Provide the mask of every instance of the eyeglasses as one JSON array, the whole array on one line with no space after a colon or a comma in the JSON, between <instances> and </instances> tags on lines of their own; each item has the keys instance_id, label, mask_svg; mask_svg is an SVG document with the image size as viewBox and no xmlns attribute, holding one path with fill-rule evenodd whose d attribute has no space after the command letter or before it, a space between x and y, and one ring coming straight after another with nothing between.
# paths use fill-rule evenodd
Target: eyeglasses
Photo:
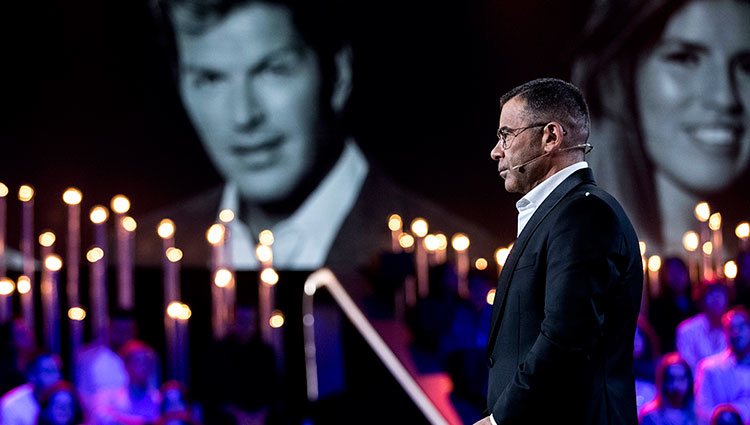
<instances>
[{"instance_id":1,"label":"eyeglasses","mask_svg":"<svg viewBox=\"0 0 750 425\"><path fill-rule=\"evenodd\" d=\"M524 127L518 128L514 128L502 127L497 130L497 136L501 143L501 147L505 150L509 148L508 140L510 135L514 138L521 134L524 131L533 128L542 127L547 125L549 123L540 123Z\"/></svg>"}]
</instances>

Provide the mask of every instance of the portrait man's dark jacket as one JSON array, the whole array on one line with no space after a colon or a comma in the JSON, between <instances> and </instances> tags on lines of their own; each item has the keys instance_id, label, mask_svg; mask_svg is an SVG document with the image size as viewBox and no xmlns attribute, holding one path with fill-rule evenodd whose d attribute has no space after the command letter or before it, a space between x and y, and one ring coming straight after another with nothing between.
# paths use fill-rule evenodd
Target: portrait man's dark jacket
<instances>
[{"instance_id":1,"label":"portrait man's dark jacket","mask_svg":"<svg viewBox=\"0 0 750 425\"><path fill-rule=\"evenodd\" d=\"M632 358L634 334L642 290L642 266L637 237L626 215L615 199L596 186L590 169L581 169L560 184L536 210L515 243L500 276L494 304L488 349L489 376L488 409L498 424L637 424Z\"/></svg>"}]
</instances>

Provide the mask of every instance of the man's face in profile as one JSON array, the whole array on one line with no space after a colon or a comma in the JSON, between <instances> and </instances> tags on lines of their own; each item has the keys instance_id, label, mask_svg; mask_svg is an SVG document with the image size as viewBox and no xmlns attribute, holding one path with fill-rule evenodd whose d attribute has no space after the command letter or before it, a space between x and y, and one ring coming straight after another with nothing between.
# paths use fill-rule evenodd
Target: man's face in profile
<instances>
[{"instance_id":1,"label":"man's face in profile","mask_svg":"<svg viewBox=\"0 0 750 425\"><path fill-rule=\"evenodd\" d=\"M291 12L283 6L263 3L252 3L235 9L199 35L177 31L181 95L193 123L210 157L226 180L236 183L243 198L259 203L284 201L311 172L320 154L321 76L317 55L301 37L293 25Z\"/></svg>"}]
</instances>

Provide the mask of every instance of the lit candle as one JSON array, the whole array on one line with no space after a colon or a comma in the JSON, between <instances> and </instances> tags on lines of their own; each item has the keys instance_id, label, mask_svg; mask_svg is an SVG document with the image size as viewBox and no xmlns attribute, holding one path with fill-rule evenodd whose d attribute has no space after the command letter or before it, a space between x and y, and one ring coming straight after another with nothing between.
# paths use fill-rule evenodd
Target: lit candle
<instances>
[{"instance_id":1,"label":"lit candle","mask_svg":"<svg viewBox=\"0 0 750 425\"><path fill-rule=\"evenodd\" d=\"M696 218L701 223L700 230L700 240L703 245L711 241L711 231L709 227L709 221L711 214L710 205L706 202L701 202L696 205L694 212ZM713 280L714 275L712 261L711 252L707 253L705 249L703 251L702 262L703 276L704 280Z\"/></svg>"},{"instance_id":2,"label":"lit candle","mask_svg":"<svg viewBox=\"0 0 750 425\"><path fill-rule=\"evenodd\" d=\"M134 305L133 272L133 263L131 242L132 238L132 232L128 231L125 223L126 213L130 210L131 204L129 200L126 196L120 194L113 197L110 205L111 209L115 214L116 240L117 252L117 280L118 296L117 298L119 307L125 309L132 309Z\"/></svg>"},{"instance_id":3,"label":"lit candle","mask_svg":"<svg viewBox=\"0 0 750 425\"><path fill-rule=\"evenodd\" d=\"M278 283L279 277L277 273L273 268L273 254L271 246L273 242L273 236L270 231L264 230L259 236L259 243L256 248L256 256L261 265L261 271L259 277L259 310L261 329L261 335L264 341L270 344L273 344L273 335L268 321L270 320L274 306L274 287Z\"/></svg>"},{"instance_id":4,"label":"lit candle","mask_svg":"<svg viewBox=\"0 0 750 425\"><path fill-rule=\"evenodd\" d=\"M458 281L457 285L459 297L468 298L469 296L469 287L468 276L470 264L469 261L468 249L470 245L470 239L464 234L458 233L452 236L451 244L455 252L457 277Z\"/></svg>"},{"instance_id":5,"label":"lit candle","mask_svg":"<svg viewBox=\"0 0 750 425\"><path fill-rule=\"evenodd\" d=\"M399 238L403 230L403 222L401 216L397 214L390 214L388 221L388 227L391 231L392 251L395 253L401 252L401 247L399 242Z\"/></svg>"},{"instance_id":6,"label":"lit candle","mask_svg":"<svg viewBox=\"0 0 750 425\"><path fill-rule=\"evenodd\" d=\"M738 272L738 268L737 264L734 260L730 260L725 263L723 267L723 273L727 280L727 282L730 286L734 284L734 280L736 277Z\"/></svg>"},{"instance_id":7,"label":"lit candle","mask_svg":"<svg viewBox=\"0 0 750 425\"><path fill-rule=\"evenodd\" d=\"M34 225L34 190L31 186L23 185L19 187L18 198L22 202L21 223L21 234L20 243L23 262L23 273L29 280L29 291L22 295L21 299L24 318L29 329L34 329L34 305L33 301L34 285L34 256L33 252L34 248L34 233L33 229Z\"/></svg>"},{"instance_id":8,"label":"lit candle","mask_svg":"<svg viewBox=\"0 0 750 425\"><path fill-rule=\"evenodd\" d=\"M417 290L419 297L426 297L429 293L429 276L428 278L429 269L427 252L424 246L423 240L428 233L429 226L426 220L422 218L415 218L411 224L411 230L415 237L415 256L416 268Z\"/></svg>"},{"instance_id":9,"label":"lit candle","mask_svg":"<svg viewBox=\"0 0 750 425\"><path fill-rule=\"evenodd\" d=\"M43 315L44 322L43 331L47 348L54 353L60 354L59 298L58 291L58 273L63 264L62 260L57 254L50 254L44 257L44 269L47 275L42 281L41 291L42 295Z\"/></svg>"},{"instance_id":10,"label":"lit candle","mask_svg":"<svg viewBox=\"0 0 750 425\"><path fill-rule=\"evenodd\" d=\"M447 253L448 243L446 235L438 232L435 236L437 240L437 248L435 252L436 260L437 264L442 264L446 263L447 259Z\"/></svg>"},{"instance_id":11,"label":"lit candle","mask_svg":"<svg viewBox=\"0 0 750 425\"><path fill-rule=\"evenodd\" d=\"M653 255L648 258L647 267L649 276L650 292L654 297L658 297L660 292L659 271L661 267L662 263L660 256L656 255Z\"/></svg>"},{"instance_id":12,"label":"lit candle","mask_svg":"<svg viewBox=\"0 0 750 425\"><path fill-rule=\"evenodd\" d=\"M163 283L165 308L171 302L179 299L179 289L178 280L179 266L178 261L182 258L181 251L175 248L175 226L172 220L165 218L160 223L157 228L157 233L163 242L162 260L163 272Z\"/></svg>"},{"instance_id":13,"label":"lit candle","mask_svg":"<svg viewBox=\"0 0 750 425\"><path fill-rule=\"evenodd\" d=\"M178 310L182 309L182 304L178 301L180 296L179 279L179 263L182 258L182 251L174 246L169 246L164 253L164 296L165 310L166 314L164 318L167 354L170 378L177 379L178 374L179 352L180 345L176 319L179 314ZM165 238L166 230L158 233L164 239L172 239L173 244L174 228L171 233Z\"/></svg>"},{"instance_id":14,"label":"lit candle","mask_svg":"<svg viewBox=\"0 0 750 425\"><path fill-rule=\"evenodd\" d=\"M67 207L68 212L67 233L67 281L66 283L68 303L69 308L78 307L80 303L79 298L79 280L80 252L81 248L80 243L80 204L82 200L82 193L78 189L70 187L63 194L63 200Z\"/></svg>"},{"instance_id":15,"label":"lit candle","mask_svg":"<svg viewBox=\"0 0 750 425\"><path fill-rule=\"evenodd\" d=\"M0 182L0 278L7 276L7 267L5 255L6 241L7 211L7 203L6 198L9 193L9 189L4 183Z\"/></svg>"},{"instance_id":16,"label":"lit candle","mask_svg":"<svg viewBox=\"0 0 750 425\"><path fill-rule=\"evenodd\" d=\"M427 234L423 240L424 248L427 253L428 263L429 267L438 264L437 252L439 247L439 241L435 234Z\"/></svg>"},{"instance_id":17,"label":"lit candle","mask_svg":"<svg viewBox=\"0 0 750 425\"><path fill-rule=\"evenodd\" d=\"M735 234L739 240L739 249L742 251L748 251L749 246L748 245L748 239L750 235L750 223L746 222L741 222L743 223L738 224L735 230Z\"/></svg>"},{"instance_id":18,"label":"lit candle","mask_svg":"<svg viewBox=\"0 0 750 425\"><path fill-rule=\"evenodd\" d=\"M721 214L717 212L710 215L708 223L711 234L711 239L713 247L712 258L713 267L716 274L723 275L723 265L724 261L723 254L723 238L721 230L722 219Z\"/></svg>"},{"instance_id":19,"label":"lit candle","mask_svg":"<svg viewBox=\"0 0 750 425\"><path fill-rule=\"evenodd\" d=\"M713 245L711 241L703 242L702 248L704 263L703 275L704 281L712 281L715 275L711 265L710 259L712 258L713 249Z\"/></svg>"},{"instance_id":20,"label":"lit candle","mask_svg":"<svg viewBox=\"0 0 750 425\"><path fill-rule=\"evenodd\" d=\"M700 245L700 240L698 234L693 231L687 231L682 238L683 246L687 253L689 273L692 291L695 294L698 289L697 285L700 280L700 267L695 253Z\"/></svg>"},{"instance_id":21,"label":"lit candle","mask_svg":"<svg viewBox=\"0 0 750 425\"><path fill-rule=\"evenodd\" d=\"M12 315L12 302L11 296L15 288L15 286L12 280L6 277L0 277L0 323L6 323L11 319Z\"/></svg>"},{"instance_id":22,"label":"lit candle","mask_svg":"<svg viewBox=\"0 0 750 425\"><path fill-rule=\"evenodd\" d=\"M173 354L169 361L169 375L171 379L174 379L186 385L188 384L188 321L192 315L192 311L188 305L178 301L173 301L167 306L166 313L166 320L172 324L168 328L173 330L171 338L167 340L168 347L172 347L168 350Z\"/></svg>"},{"instance_id":23,"label":"lit candle","mask_svg":"<svg viewBox=\"0 0 750 425\"><path fill-rule=\"evenodd\" d=\"M212 299L212 327L213 335L216 340L222 339L225 335L227 330L226 326L228 313L226 310L225 293L224 288L229 285L232 279L230 271L225 268L225 260L224 256L225 250L225 239L226 227L222 224L217 223L210 226L206 233L206 238L211 246L211 275L214 283L211 285Z\"/></svg>"},{"instance_id":24,"label":"lit candle","mask_svg":"<svg viewBox=\"0 0 750 425\"><path fill-rule=\"evenodd\" d=\"M67 316L69 320L70 336L71 341L70 352L74 357L78 353L83 341L83 321L86 316L86 312L81 306L75 306L68 309ZM71 376L78 376L75 369L77 366L77 362L71 362Z\"/></svg>"},{"instance_id":25,"label":"lit candle","mask_svg":"<svg viewBox=\"0 0 750 425\"><path fill-rule=\"evenodd\" d=\"M92 312L92 331L94 338L100 342L104 342L107 340L108 308L107 302L108 296L106 284L106 262L104 250L99 247L94 247L87 251L86 258L89 263L90 287L90 297Z\"/></svg>"}]
</instances>

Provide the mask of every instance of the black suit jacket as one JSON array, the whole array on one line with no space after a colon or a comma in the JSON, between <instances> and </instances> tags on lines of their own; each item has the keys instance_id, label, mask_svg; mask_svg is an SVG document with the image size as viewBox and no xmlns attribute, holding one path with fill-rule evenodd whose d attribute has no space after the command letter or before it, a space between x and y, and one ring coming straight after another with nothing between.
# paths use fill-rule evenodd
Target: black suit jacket
<instances>
[{"instance_id":1,"label":"black suit jacket","mask_svg":"<svg viewBox=\"0 0 750 425\"><path fill-rule=\"evenodd\" d=\"M488 347L489 375L488 409L498 424L638 424L632 364L633 340L642 290L642 266L637 237L628 218L617 201L595 185L590 168L576 172L561 183L537 209L515 243L500 276L495 299Z\"/></svg>"}]
</instances>

